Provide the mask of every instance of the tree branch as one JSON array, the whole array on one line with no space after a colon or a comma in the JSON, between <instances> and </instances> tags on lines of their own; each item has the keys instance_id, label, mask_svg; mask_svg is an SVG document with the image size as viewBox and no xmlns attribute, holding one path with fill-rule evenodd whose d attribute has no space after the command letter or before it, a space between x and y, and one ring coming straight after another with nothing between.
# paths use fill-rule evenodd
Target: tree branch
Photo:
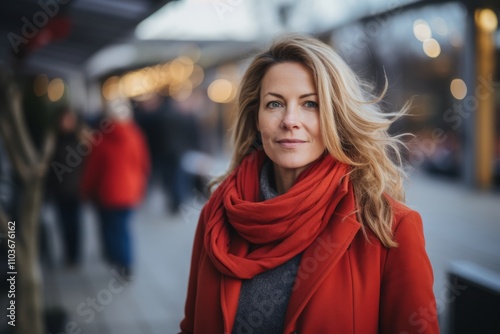
<instances>
[{"instance_id":1,"label":"tree branch","mask_svg":"<svg viewBox=\"0 0 500 334\"><path fill-rule=\"evenodd\" d=\"M15 92L16 86L9 82L9 78L5 71L0 70L0 134L2 138L11 163L23 181L28 181L30 174L30 169L23 157L27 158L29 154L23 149L23 145L20 141L19 136L23 131L19 132L19 124L16 124L16 118L15 114L21 115L21 98L20 93ZM25 136L27 135L25 130ZM24 122L22 124L24 127Z\"/></svg>"},{"instance_id":2,"label":"tree branch","mask_svg":"<svg viewBox=\"0 0 500 334\"><path fill-rule=\"evenodd\" d=\"M46 136L42 150L41 161L40 159L39 166L39 175L41 176L45 175L46 172L49 167L49 163L52 158L52 155L54 151L56 143L56 138L55 133L53 130L49 130Z\"/></svg>"},{"instance_id":3,"label":"tree branch","mask_svg":"<svg viewBox=\"0 0 500 334\"><path fill-rule=\"evenodd\" d=\"M0 134L2 138L11 163L17 172L20 177L23 181L27 181L30 176L30 172L28 167L22 159L15 145L14 141L15 141L13 132L11 127L9 127L8 121L1 115L2 111L0 109Z\"/></svg>"},{"instance_id":4,"label":"tree branch","mask_svg":"<svg viewBox=\"0 0 500 334\"><path fill-rule=\"evenodd\" d=\"M26 156L27 160L28 166L35 166L39 159L37 156L37 152L33 144L31 137L28 132L22 112L21 103L21 94L16 90L14 90L11 85L10 91L11 97L10 101L8 111L13 119L13 126L17 134L16 138L19 138L19 143L22 153Z\"/></svg>"}]
</instances>

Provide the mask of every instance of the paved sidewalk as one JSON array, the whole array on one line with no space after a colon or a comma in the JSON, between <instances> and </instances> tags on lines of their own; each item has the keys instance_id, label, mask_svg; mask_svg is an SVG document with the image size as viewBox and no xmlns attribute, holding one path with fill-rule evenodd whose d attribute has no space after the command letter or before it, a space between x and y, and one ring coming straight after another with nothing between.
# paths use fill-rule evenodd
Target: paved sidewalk
<instances>
[{"instance_id":1,"label":"paved sidewalk","mask_svg":"<svg viewBox=\"0 0 500 334\"><path fill-rule=\"evenodd\" d=\"M160 192L153 191L134 219L133 228L136 263L135 278L128 284L120 281L115 273L101 261L100 248L94 216L89 207L85 211L85 253L83 266L79 270L54 269L45 271L46 304L63 306L69 313L71 318L84 333L95 334L152 334L176 333L183 312L193 235L202 201L201 197L193 200L180 215L170 216L164 206L165 200ZM410 207L417 209L423 216L428 252L434 267L435 277L435 292L438 300L445 290L445 273L451 260L463 259L472 261L500 273L500 194L481 193L468 190L462 185L415 173L407 185L407 201Z\"/></svg>"},{"instance_id":2,"label":"paved sidewalk","mask_svg":"<svg viewBox=\"0 0 500 334\"><path fill-rule=\"evenodd\" d=\"M409 206L420 212L423 219L427 251L433 266L435 282L434 289L443 334L448 333L446 308L449 302L460 296L460 292L447 282L447 275L452 261L466 261L474 263L500 276L500 193L484 192L475 191L455 182L416 173L407 183L407 202Z\"/></svg>"},{"instance_id":3,"label":"paved sidewalk","mask_svg":"<svg viewBox=\"0 0 500 334\"><path fill-rule=\"evenodd\" d=\"M101 258L99 238L94 214L90 206L85 209L84 258L82 267L74 270L60 268L45 271L45 284L46 304L50 306L63 306L69 313L70 317L85 334L153 334L176 333L182 315L188 276L192 241L202 199L196 199L187 205L182 214L171 216L164 207L165 199L159 191L153 191L134 219L132 226L136 265L134 276L130 283L120 280L117 272L105 264Z\"/></svg>"},{"instance_id":4,"label":"paved sidewalk","mask_svg":"<svg viewBox=\"0 0 500 334\"><path fill-rule=\"evenodd\" d=\"M415 174L406 185L408 205L420 212L424 223L424 231L426 238L426 247L434 269L435 281L435 292L438 299L441 294L446 271L448 270L450 261L463 260L470 261L500 274L500 193L474 191L454 182L419 174Z\"/></svg>"}]
</instances>

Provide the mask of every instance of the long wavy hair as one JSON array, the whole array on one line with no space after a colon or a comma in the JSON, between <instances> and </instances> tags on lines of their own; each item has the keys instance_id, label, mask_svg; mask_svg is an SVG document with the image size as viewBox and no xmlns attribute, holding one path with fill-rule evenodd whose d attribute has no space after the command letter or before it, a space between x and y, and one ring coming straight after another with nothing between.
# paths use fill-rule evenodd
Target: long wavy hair
<instances>
[{"instance_id":1,"label":"long wavy hair","mask_svg":"<svg viewBox=\"0 0 500 334\"><path fill-rule=\"evenodd\" d=\"M351 178L355 194L358 217L361 221L363 234L368 238L367 227L387 247L397 247L392 234L393 212L387 195L399 202L404 202L403 182L405 177L400 150L402 144L401 135L391 136L388 131L391 124L406 113L410 104L405 105L401 110L390 113L383 113L380 103L387 89L387 80L382 94L374 96L372 86L361 80L332 48L315 38L294 34L287 34L275 40L268 50L256 55L243 76L239 89L237 104L237 115L233 130L234 151L229 169L226 174L215 180L212 184L217 184L229 175L255 147L255 141L257 134L257 118L260 102L261 83L268 69L275 64L287 62L296 62L304 65L313 73L319 100L319 109L322 138L328 152L336 159L351 166Z\"/></svg>"}]
</instances>

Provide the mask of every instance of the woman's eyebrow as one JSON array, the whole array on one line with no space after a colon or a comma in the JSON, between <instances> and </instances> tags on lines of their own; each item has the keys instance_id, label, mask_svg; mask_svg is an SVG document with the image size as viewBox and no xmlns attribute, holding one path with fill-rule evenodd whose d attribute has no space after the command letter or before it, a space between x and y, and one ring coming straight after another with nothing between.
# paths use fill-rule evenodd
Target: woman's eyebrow
<instances>
[{"instance_id":1,"label":"woman's eyebrow","mask_svg":"<svg viewBox=\"0 0 500 334\"><path fill-rule=\"evenodd\" d=\"M264 95L265 96L270 95L283 99L285 98L280 94L271 92L269 92ZM299 98L302 98L300 99L307 97L315 95L318 95L315 93L308 93L306 94L300 95Z\"/></svg>"}]
</instances>

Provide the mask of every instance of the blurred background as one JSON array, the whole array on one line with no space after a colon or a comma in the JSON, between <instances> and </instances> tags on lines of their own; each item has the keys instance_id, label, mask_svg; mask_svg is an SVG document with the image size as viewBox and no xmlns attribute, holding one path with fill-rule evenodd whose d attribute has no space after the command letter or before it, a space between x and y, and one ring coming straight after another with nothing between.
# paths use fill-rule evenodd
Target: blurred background
<instances>
[{"instance_id":1,"label":"blurred background","mask_svg":"<svg viewBox=\"0 0 500 334\"><path fill-rule=\"evenodd\" d=\"M235 97L239 81L251 57L280 33L291 31L313 34L334 48L361 77L375 83L379 92L388 78L389 89L383 105L389 111L400 108L412 98L411 114L393 126L393 133L412 132L414 136L405 155L408 165L407 204L422 214L428 251L434 270L438 314L442 333L500 333L500 65L499 1L492 0L392 0L311 0L17 0L0 2L0 206L1 292L0 333L93 333L175 333L183 314L193 235L200 210L207 198L206 182L227 168L231 152L229 130L235 115ZM419 329L424 329L428 310L424 304L410 320ZM15 327L8 324L13 314L8 309L13 287L16 296ZM10 257L8 239L15 240L15 258ZM6 284L9 272L16 272L16 285Z\"/></svg>"}]
</instances>

